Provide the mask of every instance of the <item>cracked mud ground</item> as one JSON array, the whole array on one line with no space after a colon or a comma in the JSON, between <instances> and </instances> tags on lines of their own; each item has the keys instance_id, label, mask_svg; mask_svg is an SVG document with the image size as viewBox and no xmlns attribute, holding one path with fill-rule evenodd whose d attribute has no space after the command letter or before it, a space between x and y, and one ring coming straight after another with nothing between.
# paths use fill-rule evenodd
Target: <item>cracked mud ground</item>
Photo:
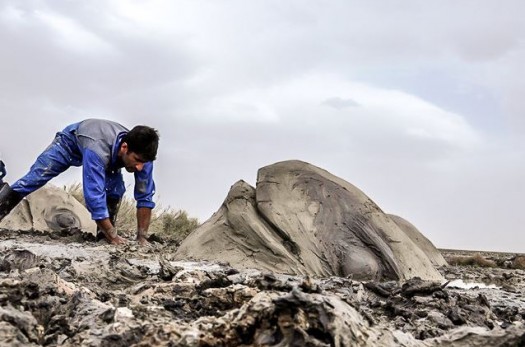
<instances>
[{"instance_id":1,"label":"cracked mud ground","mask_svg":"<svg viewBox=\"0 0 525 347\"><path fill-rule=\"evenodd\" d=\"M482 343L498 346L524 345L525 333L524 271L496 268L443 267L439 270L451 283L427 282L415 279L404 282L362 282L346 278L334 277L318 279L252 271L239 271L226 264L172 261L170 257L176 246L153 242L151 248L140 248L132 243L118 248L75 234L58 236L49 234L24 234L4 230L0 235L0 346L334 346L392 346L446 346ZM454 286L455 280L478 283L478 287L463 289Z\"/></svg>"}]
</instances>

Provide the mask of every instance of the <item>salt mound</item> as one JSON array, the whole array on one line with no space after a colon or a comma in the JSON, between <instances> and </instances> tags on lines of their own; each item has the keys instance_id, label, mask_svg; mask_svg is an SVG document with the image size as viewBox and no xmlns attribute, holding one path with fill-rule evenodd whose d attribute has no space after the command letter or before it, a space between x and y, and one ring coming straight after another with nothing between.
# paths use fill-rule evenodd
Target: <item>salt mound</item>
<instances>
[{"instance_id":1,"label":"salt mound","mask_svg":"<svg viewBox=\"0 0 525 347\"><path fill-rule=\"evenodd\" d=\"M356 279L389 279L402 280L414 277L430 280L443 280L434 266L439 263L439 252L429 241L423 244L412 239L414 234L409 235L388 215L383 212L375 203L356 187L322 169L301 161L286 161L260 168L255 189L242 180L232 186L223 204L213 216L185 239L175 254L175 258L223 261L228 262L234 267L258 269L281 273L324 276L350 276Z\"/></svg>"},{"instance_id":2,"label":"salt mound","mask_svg":"<svg viewBox=\"0 0 525 347\"><path fill-rule=\"evenodd\" d=\"M26 231L31 230L49 232L71 229L78 229L96 235L96 224L91 218L90 214L86 208L72 196L62 189L50 185L39 189L22 200L0 224L0 229L19 230Z\"/></svg>"}]
</instances>

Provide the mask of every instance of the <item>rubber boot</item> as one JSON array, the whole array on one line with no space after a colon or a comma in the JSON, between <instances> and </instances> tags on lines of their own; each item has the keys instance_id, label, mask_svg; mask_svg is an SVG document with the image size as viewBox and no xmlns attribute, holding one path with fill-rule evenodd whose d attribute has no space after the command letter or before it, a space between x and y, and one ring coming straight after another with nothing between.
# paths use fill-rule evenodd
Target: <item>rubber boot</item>
<instances>
[{"instance_id":1,"label":"rubber boot","mask_svg":"<svg viewBox=\"0 0 525 347\"><path fill-rule=\"evenodd\" d=\"M3 179L6 175L7 174L4 162L1 159L0 162L0 185L4 184Z\"/></svg>"},{"instance_id":2,"label":"rubber boot","mask_svg":"<svg viewBox=\"0 0 525 347\"><path fill-rule=\"evenodd\" d=\"M109 218L111 222L114 227L116 226L116 222L119 209L120 208L121 200L122 199L118 198L107 197L106 199L107 207L109 215ZM97 228L97 240L105 239L105 237L101 230Z\"/></svg>"},{"instance_id":3,"label":"rubber boot","mask_svg":"<svg viewBox=\"0 0 525 347\"><path fill-rule=\"evenodd\" d=\"M0 221L4 219L12 210L23 198L20 194L14 191L9 185L10 184L3 182L0 187Z\"/></svg>"}]
</instances>

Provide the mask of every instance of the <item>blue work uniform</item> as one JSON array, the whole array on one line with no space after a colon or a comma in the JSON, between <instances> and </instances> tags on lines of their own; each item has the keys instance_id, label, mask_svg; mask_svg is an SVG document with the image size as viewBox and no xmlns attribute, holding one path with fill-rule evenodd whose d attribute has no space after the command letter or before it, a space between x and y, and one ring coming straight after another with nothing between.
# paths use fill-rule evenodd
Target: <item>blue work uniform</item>
<instances>
[{"instance_id":1,"label":"blue work uniform","mask_svg":"<svg viewBox=\"0 0 525 347\"><path fill-rule=\"evenodd\" d=\"M101 220L109 217L106 201L107 197L120 199L126 191L121 169L118 165L117 156L123 138L129 130L115 122L98 119L88 119L78 123L71 124L62 131L57 133L53 141L37 159L30 169L29 173L14 183L11 188L23 196L27 195L41 187L51 179L63 172L71 166L83 166L83 191L87 207L94 220ZM135 179L134 195L138 207L154 208L153 196L155 192L155 184L152 176L153 170L153 162L145 162L142 170L134 173Z\"/></svg>"}]
</instances>

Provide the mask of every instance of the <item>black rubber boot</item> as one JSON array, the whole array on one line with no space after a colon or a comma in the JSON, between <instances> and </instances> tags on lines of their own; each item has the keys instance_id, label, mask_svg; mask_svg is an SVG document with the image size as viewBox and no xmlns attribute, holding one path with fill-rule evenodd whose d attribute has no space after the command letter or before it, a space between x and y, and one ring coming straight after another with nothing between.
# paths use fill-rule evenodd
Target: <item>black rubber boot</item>
<instances>
[{"instance_id":1,"label":"black rubber boot","mask_svg":"<svg viewBox=\"0 0 525 347\"><path fill-rule=\"evenodd\" d=\"M0 162L0 185L4 184L3 179L6 175L7 174L4 162L1 159Z\"/></svg>"},{"instance_id":2,"label":"black rubber boot","mask_svg":"<svg viewBox=\"0 0 525 347\"><path fill-rule=\"evenodd\" d=\"M20 194L11 189L8 183L3 182L0 187L0 221L10 213L11 211L23 198Z\"/></svg>"},{"instance_id":3,"label":"black rubber boot","mask_svg":"<svg viewBox=\"0 0 525 347\"><path fill-rule=\"evenodd\" d=\"M109 215L109 218L113 226L116 226L116 222L119 209L120 208L121 200L122 199L118 198L107 197L106 199L107 207ZM105 237L101 230L97 228L97 240L105 239Z\"/></svg>"}]
</instances>

